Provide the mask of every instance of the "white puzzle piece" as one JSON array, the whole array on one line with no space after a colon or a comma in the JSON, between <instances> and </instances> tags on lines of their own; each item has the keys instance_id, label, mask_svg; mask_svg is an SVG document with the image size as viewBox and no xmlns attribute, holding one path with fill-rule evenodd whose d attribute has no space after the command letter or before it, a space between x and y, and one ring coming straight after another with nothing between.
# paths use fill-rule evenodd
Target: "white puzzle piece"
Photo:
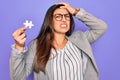
<instances>
[{"instance_id":1,"label":"white puzzle piece","mask_svg":"<svg viewBox=\"0 0 120 80\"><path fill-rule=\"evenodd\" d=\"M28 27L30 29L35 25L31 22L33 21L29 21L27 20L23 23L24 25L24 26Z\"/></svg>"}]
</instances>

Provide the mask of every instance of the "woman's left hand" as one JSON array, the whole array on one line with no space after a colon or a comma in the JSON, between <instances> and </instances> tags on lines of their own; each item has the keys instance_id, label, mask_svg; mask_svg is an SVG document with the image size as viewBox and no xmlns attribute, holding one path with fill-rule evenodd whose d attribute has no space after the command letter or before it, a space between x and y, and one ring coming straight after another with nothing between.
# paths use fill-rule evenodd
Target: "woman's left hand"
<instances>
[{"instance_id":1,"label":"woman's left hand","mask_svg":"<svg viewBox=\"0 0 120 80\"><path fill-rule=\"evenodd\" d=\"M65 8L73 15L74 15L78 12L75 11L80 9L76 8L73 8L69 3L63 2L59 2L55 4L63 4L64 6L59 7L61 8Z\"/></svg>"}]
</instances>

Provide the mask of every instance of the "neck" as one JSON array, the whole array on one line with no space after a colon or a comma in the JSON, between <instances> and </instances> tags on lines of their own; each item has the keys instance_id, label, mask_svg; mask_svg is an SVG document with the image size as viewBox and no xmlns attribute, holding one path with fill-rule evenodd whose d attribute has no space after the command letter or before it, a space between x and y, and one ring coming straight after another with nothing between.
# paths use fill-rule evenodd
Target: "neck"
<instances>
[{"instance_id":1,"label":"neck","mask_svg":"<svg viewBox=\"0 0 120 80\"><path fill-rule=\"evenodd\" d=\"M58 43L56 44L61 44L66 40L65 35L66 34L54 34L54 38L53 42Z\"/></svg>"},{"instance_id":2,"label":"neck","mask_svg":"<svg viewBox=\"0 0 120 80\"><path fill-rule=\"evenodd\" d=\"M67 38L66 40L65 34L54 34L54 37L53 44L56 49L62 49L65 45L67 42Z\"/></svg>"}]
</instances>

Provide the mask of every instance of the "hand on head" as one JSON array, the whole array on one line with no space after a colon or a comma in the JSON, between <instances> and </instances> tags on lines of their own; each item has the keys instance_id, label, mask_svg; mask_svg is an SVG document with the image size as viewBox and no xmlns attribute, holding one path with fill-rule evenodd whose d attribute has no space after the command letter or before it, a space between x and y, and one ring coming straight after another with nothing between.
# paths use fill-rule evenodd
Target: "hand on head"
<instances>
[{"instance_id":1,"label":"hand on head","mask_svg":"<svg viewBox=\"0 0 120 80\"><path fill-rule=\"evenodd\" d=\"M69 3L65 2L58 2L55 4L63 4L64 6L59 7L61 8L65 8L73 15L75 15L79 10L79 8L75 8L70 5Z\"/></svg>"}]
</instances>

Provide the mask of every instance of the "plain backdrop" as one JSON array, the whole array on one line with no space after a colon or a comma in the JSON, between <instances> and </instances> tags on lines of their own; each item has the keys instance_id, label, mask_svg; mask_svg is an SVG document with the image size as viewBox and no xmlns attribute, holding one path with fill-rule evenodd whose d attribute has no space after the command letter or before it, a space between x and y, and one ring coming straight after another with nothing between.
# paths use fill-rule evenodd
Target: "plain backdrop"
<instances>
[{"instance_id":1,"label":"plain backdrop","mask_svg":"<svg viewBox=\"0 0 120 80\"><path fill-rule=\"evenodd\" d=\"M90 13L99 18L103 20L107 23L108 27L108 29L106 33L97 41L93 44L92 45L93 50L95 58L96 61L99 69L100 75L100 80L120 80L120 64L119 60L120 54L120 12L120 1L118 0L61 0L70 3L73 7L82 8L83 8ZM26 30L27 38L26 46L28 46L30 41L35 38L38 34L40 30L45 14L48 8L55 3L61 1L59 0L0 0L0 80L10 80L10 76L9 61L11 53L11 45L14 44L14 39L13 41L12 33L17 29L23 26L23 22L26 20L32 20L34 24L34 27L31 29ZM76 26L74 31L81 30L85 31L87 28L84 24L75 18L74 17ZM27 80L33 80L33 74L31 74L28 78Z\"/></svg>"}]
</instances>

